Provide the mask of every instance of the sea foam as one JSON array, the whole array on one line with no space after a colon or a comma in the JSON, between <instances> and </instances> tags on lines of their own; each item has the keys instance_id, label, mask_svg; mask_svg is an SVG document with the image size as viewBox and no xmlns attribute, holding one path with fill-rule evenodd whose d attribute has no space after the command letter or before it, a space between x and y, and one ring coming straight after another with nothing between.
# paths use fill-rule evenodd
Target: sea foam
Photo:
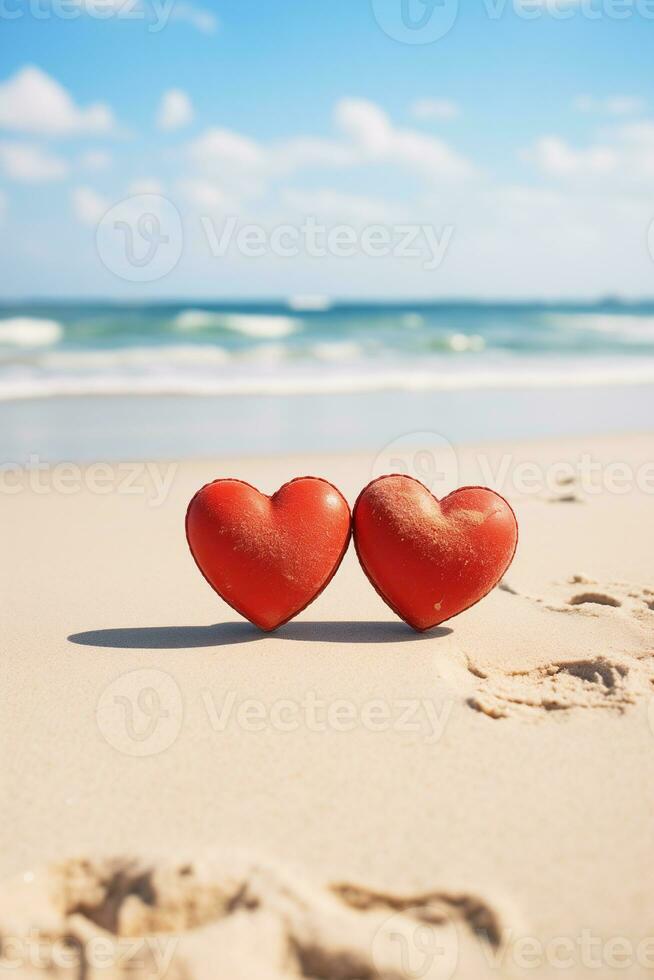
<instances>
[{"instance_id":1,"label":"sea foam","mask_svg":"<svg viewBox=\"0 0 654 980\"><path fill-rule=\"evenodd\" d=\"M198 309L191 309L180 312L175 320L175 325L179 330L195 331L211 329L233 331L248 337L259 339L275 339L289 336L300 329L301 323L297 318L281 315L249 314L230 314L214 312Z\"/></svg>"},{"instance_id":2,"label":"sea foam","mask_svg":"<svg viewBox=\"0 0 654 980\"><path fill-rule=\"evenodd\" d=\"M34 348L54 345L60 341L63 335L63 329L60 323L54 320L25 317L17 317L0 320L0 345L7 345L22 348Z\"/></svg>"},{"instance_id":3,"label":"sea foam","mask_svg":"<svg viewBox=\"0 0 654 980\"><path fill-rule=\"evenodd\" d=\"M204 345L170 345L163 347L129 347L104 350L85 351L81 350L61 351L53 351L39 355L36 362L39 367L55 371L75 371L84 372L128 369L152 369L172 367L185 367L199 368L215 365L221 365L229 360L230 355L219 346Z\"/></svg>"},{"instance_id":4,"label":"sea foam","mask_svg":"<svg viewBox=\"0 0 654 980\"><path fill-rule=\"evenodd\" d=\"M470 370L447 370L443 362L420 370L413 367L379 370L325 364L321 367L252 372L243 369L251 360L247 355L243 362L231 358L223 365L219 354L212 364L207 359L207 352L197 347L186 366L175 357L165 364L165 359L148 362L148 370L116 369L117 365L87 362L83 371L80 363L53 361L54 354L39 357L39 369L0 377L0 401L55 396L126 394L140 395L263 396L329 395L391 391L401 392L456 391L494 389L535 389L654 384L654 358L617 364L606 361L590 367L584 362L562 364L536 365L524 361ZM198 370L197 352L207 370ZM131 367L143 366L143 361L133 360Z\"/></svg>"},{"instance_id":5,"label":"sea foam","mask_svg":"<svg viewBox=\"0 0 654 980\"><path fill-rule=\"evenodd\" d=\"M549 321L556 327L571 330L583 330L616 337L631 342L650 342L654 345L654 317L638 315L621 314L576 313L574 315L566 314L554 314L549 317Z\"/></svg>"}]
</instances>

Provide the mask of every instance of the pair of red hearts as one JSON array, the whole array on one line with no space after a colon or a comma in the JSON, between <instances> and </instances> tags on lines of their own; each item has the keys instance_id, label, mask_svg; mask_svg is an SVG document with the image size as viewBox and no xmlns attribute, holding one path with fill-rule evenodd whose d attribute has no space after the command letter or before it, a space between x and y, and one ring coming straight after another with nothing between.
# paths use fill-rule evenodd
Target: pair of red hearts
<instances>
[{"instance_id":1,"label":"pair of red hearts","mask_svg":"<svg viewBox=\"0 0 654 980\"><path fill-rule=\"evenodd\" d=\"M200 489L189 505L186 520L187 541L198 567L212 588L234 609L263 630L274 630L306 608L328 585L346 553L351 533L362 568L381 598L408 624L421 631L434 627L475 604L494 588L514 558L518 535L517 523L510 505L494 491L480 487L465 487L454 492L439 502L418 480L402 475L388 475L373 481L359 495L352 514L341 492L325 480L308 476L288 482L269 498L242 480L220 479Z\"/></svg>"}]
</instances>

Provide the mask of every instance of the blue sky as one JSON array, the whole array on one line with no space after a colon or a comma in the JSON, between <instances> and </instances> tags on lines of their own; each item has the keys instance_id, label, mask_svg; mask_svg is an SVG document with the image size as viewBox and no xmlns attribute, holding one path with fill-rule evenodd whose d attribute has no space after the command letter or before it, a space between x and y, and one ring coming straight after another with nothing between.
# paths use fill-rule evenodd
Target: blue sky
<instances>
[{"instance_id":1,"label":"blue sky","mask_svg":"<svg viewBox=\"0 0 654 980\"><path fill-rule=\"evenodd\" d=\"M321 294L344 296L588 297L611 293L638 296L654 294L654 262L648 248L648 229L654 215L654 101L651 64L654 12L652 0L492 0L446 0L427 19L456 15L450 31L430 43L406 43L394 35L402 0L332 0L328 3L174 0L65 0L1 0L2 54L0 77L0 253L3 296L246 297ZM261 256L245 255L236 247L217 257L207 241L206 223L219 232L230 215L241 226L301 228L308 215L327 229L346 224L358 236L365 227L430 226L447 246L437 267L411 257L329 254L280 256L268 245ZM133 282L120 275L96 244L96 226L116 203L145 195L170 201L181 217L180 255L173 268L152 281ZM411 0L416 19L426 11L422 0Z\"/></svg>"}]
</instances>

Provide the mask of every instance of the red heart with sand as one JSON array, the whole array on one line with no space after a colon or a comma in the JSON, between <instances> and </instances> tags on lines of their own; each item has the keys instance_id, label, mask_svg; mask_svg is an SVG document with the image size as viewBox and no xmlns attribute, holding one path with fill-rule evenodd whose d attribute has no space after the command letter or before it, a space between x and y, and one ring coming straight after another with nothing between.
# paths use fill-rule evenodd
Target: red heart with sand
<instances>
[{"instance_id":1,"label":"red heart with sand","mask_svg":"<svg viewBox=\"0 0 654 980\"><path fill-rule=\"evenodd\" d=\"M353 513L353 529L355 546L363 570L380 596L406 622L420 632L432 628L474 605L495 587L511 563L517 546L518 528L513 510L503 497L488 488L465 486L439 501L418 480L402 475L388 475L375 480L363 490L356 502Z\"/></svg>"},{"instance_id":2,"label":"red heart with sand","mask_svg":"<svg viewBox=\"0 0 654 980\"><path fill-rule=\"evenodd\" d=\"M351 525L350 507L340 492L326 480L305 476L285 484L272 496L265 495L243 481L232 479L217 480L201 489L192 500L187 511L186 532L190 550L201 572L212 587L229 605L261 629L270 631L293 618L320 594L336 572L348 547Z\"/></svg>"}]
</instances>

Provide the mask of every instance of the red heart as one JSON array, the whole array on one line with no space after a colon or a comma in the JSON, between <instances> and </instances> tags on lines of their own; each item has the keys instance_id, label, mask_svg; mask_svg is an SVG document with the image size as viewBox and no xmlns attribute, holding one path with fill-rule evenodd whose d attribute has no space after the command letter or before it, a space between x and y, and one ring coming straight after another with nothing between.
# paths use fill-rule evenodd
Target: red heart
<instances>
[{"instance_id":1,"label":"red heart","mask_svg":"<svg viewBox=\"0 0 654 980\"><path fill-rule=\"evenodd\" d=\"M364 489L356 501L353 513L353 529L355 546L363 570L380 596L408 624L421 631L434 627L472 606L492 590L511 564L517 546L518 530L516 518L509 504L498 494L485 487L466 487L457 490L439 502L418 480L402 475L389 475L375 480Z\"/></svg>"},{"instance_id":2,"label":"red heart","mask_svg":"<svg viewBox=\"0 0 654 980\"><path fill-rule=\"evenodd\" d=\"M326 481L311 476L290 481L269 498L244 481L229 479L218 480L202 488L191 501L186 516L186 533L191 552L202 574L215 591L233 608L263 630L273 630L298 614L322 592L337 570L348 547L351 530L351 517L348 504L340 492Z\"/></svg>"}]
</instances>

